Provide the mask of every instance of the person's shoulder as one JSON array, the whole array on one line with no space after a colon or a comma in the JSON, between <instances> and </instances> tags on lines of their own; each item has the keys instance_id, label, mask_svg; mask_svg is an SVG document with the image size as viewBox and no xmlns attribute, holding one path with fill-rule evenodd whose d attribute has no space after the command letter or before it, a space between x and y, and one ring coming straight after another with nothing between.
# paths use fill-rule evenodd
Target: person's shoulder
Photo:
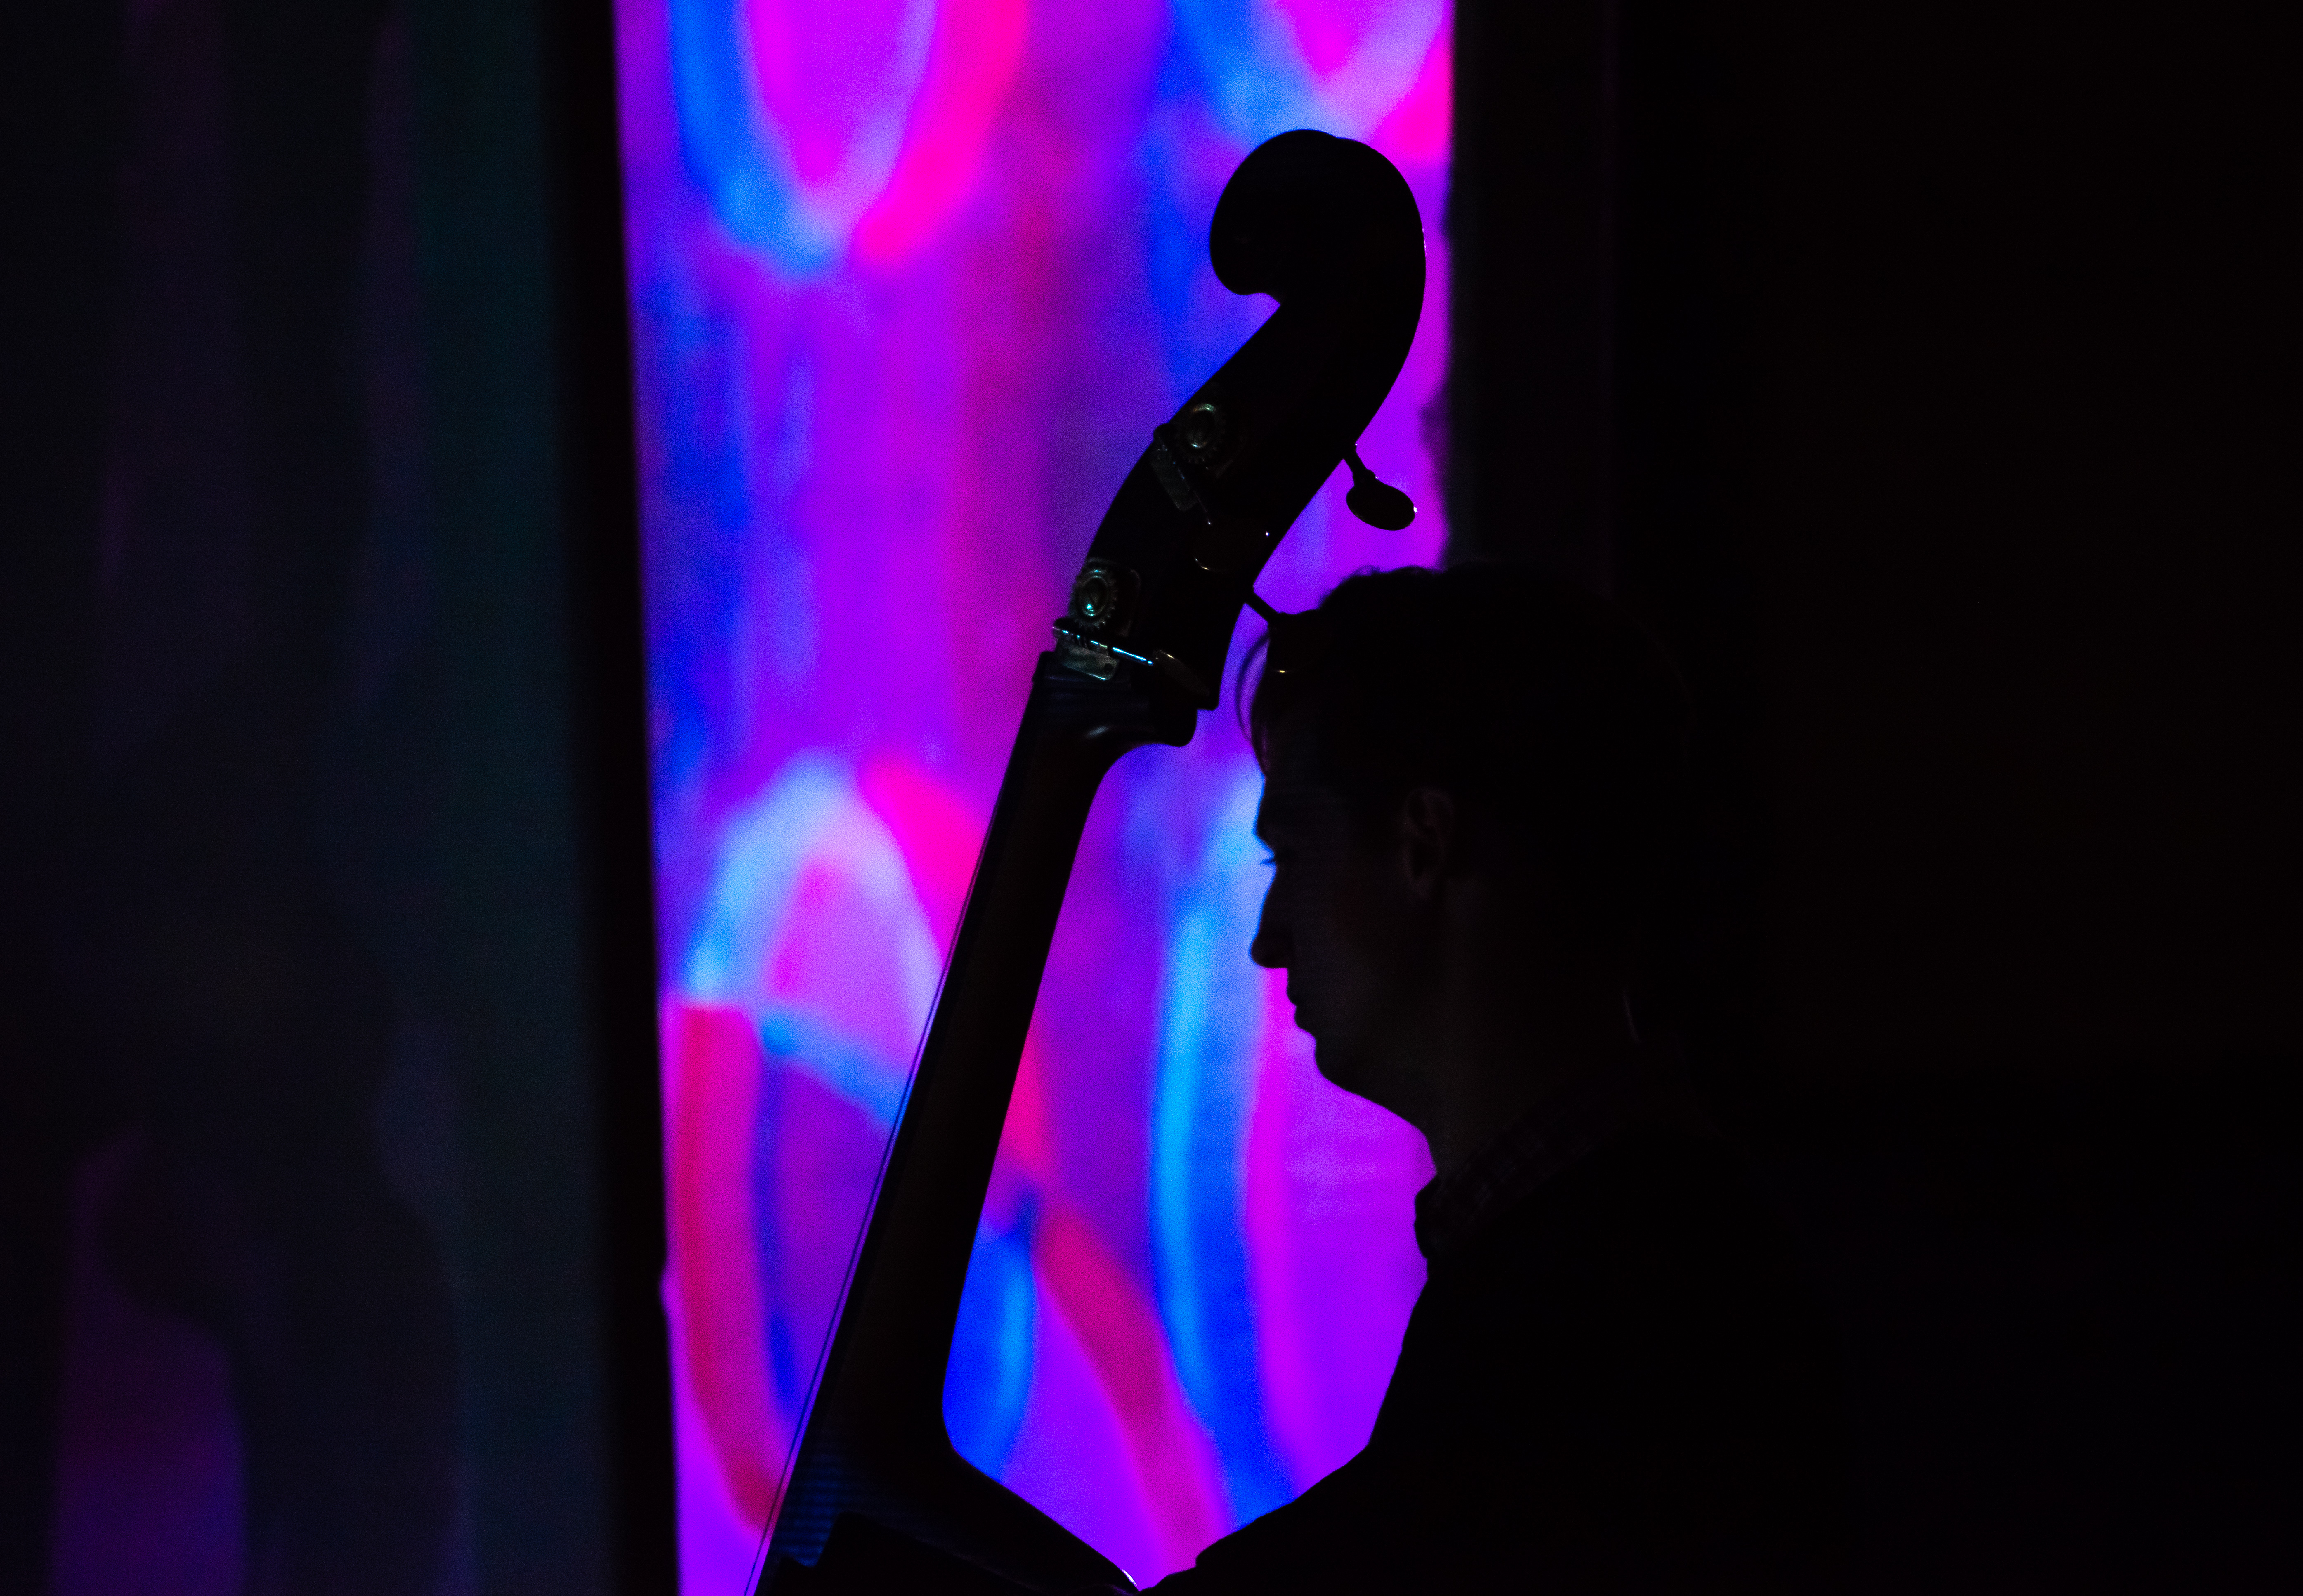
<instances>
[{"instance_id":1,"label":"person's shoulder","mask_svg":"<svg viewBox=\"0 0 2303 1596\"><path fill-rule=\"evenodd\" d=\"M1495 1309L1523 1299L1531 1314L1598 1322L1658 1315L1664 1322L1771 1313L1804 1296L1787 1228L1751 1161L1733 1141L1703 1127L1666 1124L1629 1128L1499 1217L1474 1246L1433 1270L1433 1281L1447 1297Z\"/></svg>"}]
</instances>

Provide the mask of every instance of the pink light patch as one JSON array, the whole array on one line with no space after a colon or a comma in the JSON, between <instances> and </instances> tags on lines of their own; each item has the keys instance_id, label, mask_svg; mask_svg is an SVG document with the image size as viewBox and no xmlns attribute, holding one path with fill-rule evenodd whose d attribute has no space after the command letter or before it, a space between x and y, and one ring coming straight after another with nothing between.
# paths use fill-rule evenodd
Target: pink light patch
<instances>
[{"instance_id":1,"label":"pink light patch","mask_svg":"<svg viewBox=\"0 0 2303 1596\"><path fill-rule=\"evenodd\" d=\"M1025 0L981 0L972 4L946 2L938 7L934 42L898 161L888 187L858 224L854 246L859 258L881 265L899 259L929 237L966 198L974 184L994 119L1012 86L1024 55L1027 19Z\"/></svg>"},{"instance_id":2,"label":"pink light patch","mask_svg":"<svg viewBox=\"0 0 2303 1596\"><path fill-rule=\"evenodd\" d=\"M895 838L940 948L949 952L988 823L949 789L912 761L890 756L873 759L864 769L859 784L865 801L882 820Z\"/></svg>"},{"instance_id":3,"label":"pink light patch","mask_svg":"<svg viewBox=\"0 0 2303 1596\"><path fill-rule=\"evenodd\" d=\"M755 1187L770 1212L760 1219L775 1264L763 1277L770 1324L782 1341L777 1392L796 1406L816 1366L847 1285L848 1268L866 1220L886 1136L885 1127L806 1072L804 1066L774 1068L768 1077L775 1095L765 1116L773 1131L763 1151L768 1165Z\"/></svg>"},{"instance_id":4,"label":"pink light patch","mask_svg":"<svg viewBox=\"0 0 2303 1596\"><path fill-rule=\"evenodd\" d=\"M1392 0L1265 0L1290 23L1303 60L1316 76L1326 78L1346 65L1388 13L1397 9Z\"/></svg>"},{"instance_id":5,"label":"pink light patch","mask_svg":"<svg viewBox=\"0 0 2303 1596\"><path fill-rule=\"evenodd\" d=\"M1439 28L1428 50L1414 86L1370 136L1370 142L1403 168L1434 166L1447 161L1451 148L1453 107L1452 15Z\"/></svg>"},{"instance_id":6,"label":"pink light patch","mask_svg":"<svg viewBox=\"0 0 2303 1596\"><path fill-rule=\"evenodd\" d=\"M907 950L890 932L885 905L859 880L844 857L812 859L803 871L790 901L787 933L777 949L771 967L770 991L776 999L836 1016L851 1034L896 1070L909 1065L925 1014L909 1000L921 982L906 960Z\"/></svg>"},{"instance_id":7,"label":"pink light patch","mask_svg":"<svg viewBox=\"0 0 2303 1596\"><path fill-rule=\"evenodd\" d=\"M1318 1075L1311 1038L1295 1026L1279 973L1268 984L1266 1035L1249 1136L1246 1223L1266 1422L1298 1490L1347 1461L1367 1440L1425 1271L1413 1232L1413 1195L1431 1176L1428 1150L1419 1132L1387 1111L1340 1090Z\"/></svg>"},{"instance_id":8,"label":"pink light patch","mask_svg":"<svg viewBox=\"0 0 2303 1596\"><path fill-rule=\"evenodd\" d=\"M759 1044L747 1018L739 1011L674 1003L665 1016L663 1071L667 1104L670 1266L679 1336L676 1354L735 1509L747 1524L765 1525L775 1506L788 1422L777 1410L764 1361L765 1320L752 1212L752 1162L762 1065Z\"/></svg>"},{"instance_id":9,"label":"pink light patch","mask_svg":"<svg viewBox=\"0 0 2303 1596\"><path fill-rule=\"evenodd\" d=\"M1185 1405L1155 1305L1086 1222L1066 1205L1053 1202L1042 1214L1032 1241L1033 1259L1047 1299L1059 1305L1099 1377L1126 1441L1168 1567L1186 1566L1201 1549L1222 1534L1227 1523L1216 1464L1207 1435Z\"/></svg>"},{"instance_id":10,"label":"pink light patch","mask_svg":"<svg viewBox=\"0 0 2303 1596\"><path fill-rule=\"evenodd\" d=\"M1042 1279L1033 1339L1033 1379L1025 1414L1002 1476L1002 1482L1122 1566L1141 1585L1185 1564L1174 1561L1143 1482L1133 1465L1127 1434L1079 1338Z\"/></svg>"},{"instance_id":11,"label":"pink light patch","mask_svg":"<svg viewBox=\"0 0 2303 1596\"><path fill-rule=\"evenodd\" d=\"M915 8L932 0L839 0L835 4L815 4L806 0L741 0L754 69L763 99L789 145L796 174L803 184L817 185L840 173L872 122L910 97L914 86L905 70L905 33Z\"/></svg>"},{"instance_id":12,"label":"pink light patch","mask_svg":"<svg viewBox=\"0 0 2303 1596\"><path fill-rule=\"evenodd\" d=\"M1218 1462L1204 1428L1191 1412L1175 1374L1171 1350L1154 1301L1109 1246L1088 1217L1068 1203L1051 1178L1042 1052L1034 1036L1027 1042L1005 1127L985 1218L995 1228L1010 1224L1025 1202L1038 1207L1030 1249L1043 1302L1058 1306L1111 1406L1170 1566L1186 1566L1201 1548L1222 1534L1229 1523Z\"/></svg>"},{"instance_id":13,"label":"pink light patch","mask_svg":"<svg viewBox=\"0 0 2303 1596\"><path fill-rule=\"evenodd\" d=\"M765 1525L737 1505L697 1397L687 1355L687 1313L668 1278L663 1297L673 1347L672 1367L675 1451L680 1485L677 1505L682 1590L737 1595L748 1590L749 1575L758 1558Z\"/></svg>"}]
</instances>

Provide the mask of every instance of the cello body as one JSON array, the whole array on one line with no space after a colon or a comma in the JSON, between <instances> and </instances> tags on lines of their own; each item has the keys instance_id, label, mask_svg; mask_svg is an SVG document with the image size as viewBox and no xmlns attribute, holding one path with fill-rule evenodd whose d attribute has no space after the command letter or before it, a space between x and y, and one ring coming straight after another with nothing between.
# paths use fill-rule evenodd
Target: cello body
<instances>
[{"instance_id":1,"label":"cello body","mask_svg":"<svg viewBox=\"0 0 2303 1596\"><path fill-rule=\"evenodd\" d=\"M1371 148L1300 131L1273 138L1244 160L1219 198L1210 237L1216 274L1233 291L1271 293L1280 308L1163 425L1122 484L1092 540L1051 649L1040 657L932 1017L774 1523L759 1589L789 1596L870 1592L1065 1592L1133 1588L1116 1565L957 1455L942 1423L943 1384L974 1237L1072 865L1101 780L1118 756L1146 743L1185 744L1201 712L1213 708L1236 621L1277 542L1353 448L1404 365L1421 310L1425 273L1421 219L1404 178Z\"/></svg>"}]
</instances>

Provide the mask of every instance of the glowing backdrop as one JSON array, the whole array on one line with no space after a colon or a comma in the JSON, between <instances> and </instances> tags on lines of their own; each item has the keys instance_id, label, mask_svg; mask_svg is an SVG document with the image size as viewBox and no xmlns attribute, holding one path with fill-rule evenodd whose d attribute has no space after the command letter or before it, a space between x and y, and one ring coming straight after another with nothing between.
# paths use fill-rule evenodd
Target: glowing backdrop
<instances>
[{"instance_id":1,"label":"glowing backdrop","mask_svg":"<svg viewBox=\"0 0 2303 1596\"><path fill-rule=\"evenodd\" d=\"M1270 309L1222 291L1205 258L1207 218L1236 161L1269 134L1306 125L1373 141L1414 185L1435 252L1421 334L1362 452L1423 508L1404 535L1359 524L1332 482L1289 536L1260 586L1276 604L1300 608L1354 567L1430 560L1442 536L1421 417L1440 378L1446 274L1438 252L1449 111L1448 15L1430 0L622 0L622 94L644 457L673 1264L665 1288L674 1326L685 1588L738 1592L766 1519L1029 682L1094 524L1149 434ZM1421 1275L1408 1199L1429 1169L1413 1132L1319 1080L1278 984L1245 957L1265 873L1249 827L1259 781L1227 703L1188 748L1130 754L1104 788L1073 881L971 1270L945 1407L958 1448L1149 1583L1226 1530L1292 1497L1363 1442Z\"/></svg>"}]
</instances>

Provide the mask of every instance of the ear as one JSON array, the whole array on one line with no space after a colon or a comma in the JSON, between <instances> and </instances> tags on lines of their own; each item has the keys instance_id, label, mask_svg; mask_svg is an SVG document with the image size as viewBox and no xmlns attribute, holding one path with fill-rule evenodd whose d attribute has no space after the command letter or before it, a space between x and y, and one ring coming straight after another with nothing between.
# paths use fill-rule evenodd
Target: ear
<instances>
[{"instance_id":1,"label":"ear","mask_svg":"<svg viewBox=\"0 0 2303 1596\"><path fill-rule=\"evenodd\" d=\"M1400 861L1405 883L1415 897L1427 902L1437 897L1443 879L1460 863L1462 848L1457 806L1450 794L1438 788L1420 787L1410 790L1401 804L1397 829Z\"/></svg>"}]
</instances>

